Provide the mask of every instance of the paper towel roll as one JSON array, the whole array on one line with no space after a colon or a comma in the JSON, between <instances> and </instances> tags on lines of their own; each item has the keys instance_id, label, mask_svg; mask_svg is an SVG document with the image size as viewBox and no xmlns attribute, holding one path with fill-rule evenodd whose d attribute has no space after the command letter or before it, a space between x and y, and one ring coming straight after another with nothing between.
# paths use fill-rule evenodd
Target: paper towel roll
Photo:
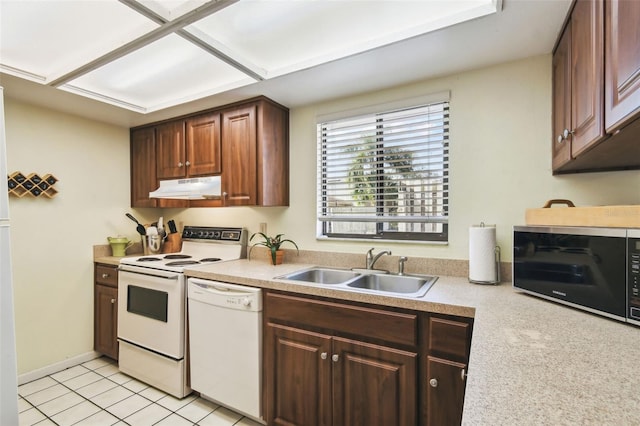
<instances>
[{"instance_id":1,"label":"paper towel roll","mask_svg":"<svg viewBox=\"0 0 640 426\"><path fill-rule=\"evenodd\" d=\"M469 228L469 282L480 283L494 284L498 282L498 274L496 256L496 229L495 225L488 225L483 224L479 225L474 225Z\"/></svg>"}]
</instances>

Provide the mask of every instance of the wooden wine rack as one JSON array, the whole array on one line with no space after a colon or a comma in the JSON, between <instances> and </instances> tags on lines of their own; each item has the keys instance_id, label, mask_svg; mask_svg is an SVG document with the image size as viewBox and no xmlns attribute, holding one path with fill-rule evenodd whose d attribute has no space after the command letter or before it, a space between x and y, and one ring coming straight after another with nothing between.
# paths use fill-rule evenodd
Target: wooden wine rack
<instances>
[{"instance_id":1,"label":"wooden wine rack","mask_svg":"<svg viewBox=\"0 0 640 426\"><path fill-rule=\"evenodd\" d=\"M17 171L8 176L8 189L9 195L15 196L21 198L27 195L38 197L42 196L52 198L59 192L53 187L58 180L55 176L48 174L42 177L35 173L32 173L26 176L21 172Z\"/></svg>"}]
</instances>

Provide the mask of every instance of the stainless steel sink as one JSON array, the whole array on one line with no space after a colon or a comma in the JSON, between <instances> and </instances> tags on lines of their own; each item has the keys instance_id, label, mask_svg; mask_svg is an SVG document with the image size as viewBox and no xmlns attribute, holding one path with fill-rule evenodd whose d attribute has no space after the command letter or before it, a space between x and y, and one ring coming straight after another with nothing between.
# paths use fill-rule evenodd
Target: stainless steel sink
<instances>
[{"instance_id":1,"label":"stainless steel sink","mask_svg":"<svg viewBox=\"0 0 640 426\"><path fill-rule=\"evenodd\" d=\"M367 290L378 293L393 293L405 296L422 297L436 281L437 277L432 276L392 275L370 274L372 275L363 275L348 283L347 286L353 288Z\"/></svg>"},{"instance_id":2,"label":"stainless steel sink","mask_svg":"<svg viewBox=\"0 0 640 426\"><path fill-rule=\"evenodd\" d=\"M359 273L347 270L345 270L326 268L315 267L310 269L304 270L281 276L275 278L283 279L331 285L342 284L360 275Z\"/></svg>"},{"instance_id":3,"label":"stainless steel sink","mask_svg":"<svg viewBox=\"0 0 640 426\"><path fill-rule=\"evenodd\" d=\"M411 297L423 297L439 277L420 275L401 275L374 273L373 269L369 274L366 270L357 270L359 271L322 267L311 268L276 277L276 279L280 279L305 282L357 291L394 296Z\"/></svg>"}]
</instances>

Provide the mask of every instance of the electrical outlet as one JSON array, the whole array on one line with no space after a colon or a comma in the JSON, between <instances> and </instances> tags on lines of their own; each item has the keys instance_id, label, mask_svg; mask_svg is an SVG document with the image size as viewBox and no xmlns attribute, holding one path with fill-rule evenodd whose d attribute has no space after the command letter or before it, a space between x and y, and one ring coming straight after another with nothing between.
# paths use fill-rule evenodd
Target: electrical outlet
<instances>
[{"instance_id":1,"label":"electrical outlet","mask_svg":"<svg viewBox=\"0 0 640 426\"><path fill-rule=\"evenodd\" d=\"M267 233L267 223L261 223L259 224L260 232L266 235Z\"/></svg>"}]
</instances>

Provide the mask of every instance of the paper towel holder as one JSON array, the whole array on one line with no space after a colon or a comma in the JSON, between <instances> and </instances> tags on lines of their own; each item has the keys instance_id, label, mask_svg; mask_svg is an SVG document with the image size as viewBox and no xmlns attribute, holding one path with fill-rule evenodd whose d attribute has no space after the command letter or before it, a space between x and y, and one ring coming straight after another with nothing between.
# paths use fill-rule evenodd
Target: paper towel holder
<instances>
[{"instance_id":1,"label":"paper towel holder","mask_svg":"<svg viewBox=\"0 0 640 426\"><path fill-rule=\"evenodd\" d=\"M494 250L495 261L496 273L496 281L488 281L474 280L469 277L468 279L470 283L479 284L497 285L501 282L501 278L500 267L501 258L500 247L496 246ZM484 223L481 224L484 226Z\"/></svg>"}]
</instances>

